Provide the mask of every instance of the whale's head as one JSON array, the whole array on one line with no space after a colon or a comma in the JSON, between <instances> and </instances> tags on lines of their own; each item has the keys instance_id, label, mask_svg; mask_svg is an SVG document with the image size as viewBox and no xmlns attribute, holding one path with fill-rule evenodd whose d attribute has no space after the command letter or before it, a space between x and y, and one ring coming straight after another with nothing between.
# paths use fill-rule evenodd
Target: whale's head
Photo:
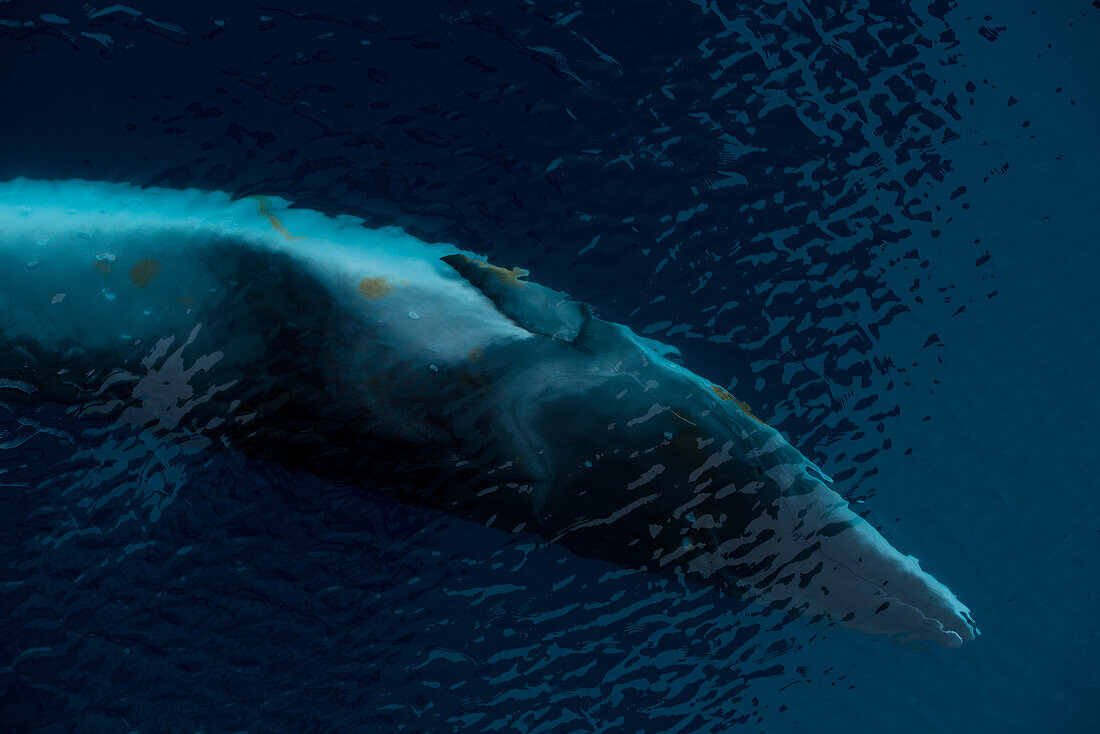
<instances>
[{"instance_id":1,"label":"whale's head","mask_svg":"<svg viewBox=\"0 0 1100 734\"><path fill-rule=\"evenodd\" d=\"M543 466L544 482L536 497L539 514L560 542L582 552L607 556L608 543L619 543L621 560L716 585L786 612L905 640L929 640L954 648L979 634L968 609L945 586L921 569L916 559L899 552L849 506L815 465L723 388L708 383L674 363L623 327L602 323L601 349L588 348L587 366L570 365L556 382L543 361L542 391L525 397L535 453Z\"/></svg>"}]
</instances>

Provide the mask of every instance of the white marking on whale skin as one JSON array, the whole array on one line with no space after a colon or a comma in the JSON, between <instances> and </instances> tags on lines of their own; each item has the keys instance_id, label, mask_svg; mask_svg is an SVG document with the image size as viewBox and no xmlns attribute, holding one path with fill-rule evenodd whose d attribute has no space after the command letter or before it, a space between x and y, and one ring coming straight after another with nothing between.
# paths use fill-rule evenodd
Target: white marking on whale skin
<instances>
[{"instance_id":1,"label":"white marking on whale skin","mask_svg":"<svg viewBox=\"0 0 1100 734\"><path fill-rule=\"evenodd\" d=\"M477 521L531 529L581 552L717 582L734 579L748 596L868 631L956 646L978 633L965 605L852 511L817 467L728 393L674 362L675 351L591 315L591 309L537 284L518 280L526 271L498 268L451 246L422 242L394 228L370 230L354 217L330 217L271 198L233 200L225 193L145 189L123 184L18 180L0 184L0 346L26 344L49 357L50 376L17 346L0 355L0 367L19 362L17 374L0 376L0 387L34 399L83 373L95 384L78 387L81 415L98 414L174 436L201 451L202 430L237 431L252 437L284 400L324 400L306 413L337 426L329 439L362 415L371 438L396 439L437 447L456 467L475 462L486 481L463 496L444 495L436 505L480 504ZM252 363L272 356L271 335L285 325L297 336L322 329L307 355L291 355L324 375L319 384L285 386L306 396L251 395L254 368L269 382L280 379ZM317 291L283 298L299 276ZM308 298L320 298L327 310L315 313ZM27 383L26 372L37 374L43 385ZM38 264L27 270L28 249Z\"/></svg>"}]
</instances>

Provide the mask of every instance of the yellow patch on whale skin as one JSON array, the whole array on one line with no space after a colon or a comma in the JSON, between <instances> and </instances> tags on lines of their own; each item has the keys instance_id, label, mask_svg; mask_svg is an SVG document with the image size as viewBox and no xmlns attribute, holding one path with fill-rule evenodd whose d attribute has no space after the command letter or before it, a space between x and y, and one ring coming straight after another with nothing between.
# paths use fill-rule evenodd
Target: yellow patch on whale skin
<instances>
[{"instance_id":1,"label":"yellow patch on whale skin","mask_svg":"<svg viewBox=\"0 0 1100 734\"><path fill-rule=\"evenodd\" d=\"M112 262L104 260L98 260L92 264L96 270L105 275L109 274L114 270L114 265Z\"/></svg>"},{"instance_id":2,"label":"yellow patch on whale skin","mask_svg":"<svg viewBox=\"0 0 1100 734\"><path fill-rule=\"evenodd\" d=\"M733 402L739 406L744 413L753 420L766 427L770 427L769 425L753 414L752 410L748 404L739 400L723 388L717 385L710 385L711 389L719 399L725 402Z\"/></svg>"},{"instance_id":3,"label":"yellow patch on whale skin","mask_svg":"<svg viewBox=\"0 0 1100 734\"><path fill-rule=\"evenodd\" d=\"M481 268L488 270L496 276L502 283L519 287L528 284L520 279L529 275L529 271L520 267L516 267L509 269L494 265L485 260L475 259L463 254L459 255Z\"/></svg>"},{"instance_id":4,"label":"yellow patch on whale skin","mask_svg":"<svg viewBox=\"0 0 1100 734\"><path fill-rule=\"evenodd\" d=\"M376 300L384 297L388 295L392 292L392 287L386 279L382 277L368 277L361 280L357 287L357 292L360 296L369 300Z\"/></svg>"},{"instance_id":5,"label":"yellow patch on whale skin","mask_svg":"<svg viewBox=\"0 0 1100 734\"><path fill-rule=\"evenodd\" d=\"M161 270L161 265L157 260L150 258L145 258L138 261L130 271L129 276L133 284L139 288L145 288L158 276Z\"/></svg>"},{"instance_id":6,"label":"yellow patch on whale skin","mask_svg":"<svg viewBox=\"0 0 1100 734\"><path fill-rule=\"evenodd\" d=\"M267 219L273 229L280 234L287 240L302 239L302 236L295 236L291 234L282 222L271 210L272 204L271 200L266 197L257 195L250 197L256 201L257 206L257 210L260 216Z\"/></svg>"},{"instance_id":7,"label":"yellow patch on whale skin","mask_svg":"<svg viewBox=\"0 0 1100 734\"><path fill-rule=\"evenodd\" d=\"M475 347L468 351L466 357L468 362L475 367L457 374L456 381L461 384L469 388L478 389L488 384L488 379L476 366L484 361L484 353L481 348Z\"/></svg>"}]
</instances>

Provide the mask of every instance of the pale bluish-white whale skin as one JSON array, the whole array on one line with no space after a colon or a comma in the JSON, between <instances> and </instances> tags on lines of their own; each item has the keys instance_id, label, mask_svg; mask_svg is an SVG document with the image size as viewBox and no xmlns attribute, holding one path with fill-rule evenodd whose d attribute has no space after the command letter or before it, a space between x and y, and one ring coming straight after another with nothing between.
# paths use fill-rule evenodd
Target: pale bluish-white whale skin
<instances>
[{"instance_id":1,"label":"pale bluish-white whale skin","mask_svg":"<svg viewBox=\"0 0 1100 734\"><path fill-rule=\"evenodd\" d=\"M591 556L670 571L739 590L751 598L833 620L857 629L957 646L977 633L966 606L853 512L814 465L727 393L669 359L675 350L594 317L589 308L449 245L426 244L395 228L366 229L360 220L293 208L284 200L82 181L18 181L0 183L0 350L0 389L84 404L83 412L181 436L181 440L278 441L287 431L263 432L285 414L325 441L394 441L426 447L448 460L478 468L478 485L448 484L424 501L506 529L527 528Z\"/></svg>"}]
</instances>

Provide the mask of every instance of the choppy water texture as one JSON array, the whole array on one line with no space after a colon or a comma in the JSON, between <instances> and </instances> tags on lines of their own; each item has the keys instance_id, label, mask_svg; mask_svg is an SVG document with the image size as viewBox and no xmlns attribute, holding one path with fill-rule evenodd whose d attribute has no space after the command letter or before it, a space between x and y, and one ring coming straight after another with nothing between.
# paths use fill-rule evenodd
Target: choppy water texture
<instances>
[{"instance_id":1,"label":"choppy water texture","mask_svg":"<svg viewBox=\"0 0 1100 734\"><path fill-rule=\"evenodd\" d=\"M1095 332L1097 251L1100 10L1092 3L679 3L336 3L277 6L196 2L185 7L0 2L0 178L85 178L280 196L321 211L349 213L482 253L597 306L604 316L679 347L695 370L733 391L826 470L890 540L914 554L973 608L985 635L959 651L916 649L785 619L719 595L568 554L235 454L159 445L75 421L61 408L0 406L0 513L4 558L0 674L2 721L14 731L466 730L483 731L1083 731L1095 712L1097 485L1089 464L1098 430Z\"/></svg>"}]
</instances>

